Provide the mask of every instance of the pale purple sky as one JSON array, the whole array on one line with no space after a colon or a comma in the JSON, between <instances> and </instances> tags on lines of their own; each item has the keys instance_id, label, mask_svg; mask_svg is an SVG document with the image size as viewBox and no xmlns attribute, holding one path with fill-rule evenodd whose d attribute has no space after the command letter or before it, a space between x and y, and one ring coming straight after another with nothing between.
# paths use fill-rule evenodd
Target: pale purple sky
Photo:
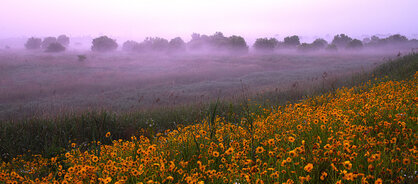
<instances>
[{"instance_id":1,"label":"pale purple sky","mask_svg":"<svg viewBox=\"0 0 418 184\"><path fill-rule=\"evenodd\" d=\"M92 36L107 35L122 38L142 39L147 36L158 36L168 38L180 36L189 41L191 33L212 34L217 31L221 31L226 35L241 35L247 38L270 36L282 37L295 34L314 37L318 36L333 35L339 33L346 33L354 37L377 34L393 34L398 33L414 37L418 37L418 0L262 0L155 0L0 0L0 38L12 37L47 36L56 36L63 33L72 36Z\"/></svg>"}]
</instances>

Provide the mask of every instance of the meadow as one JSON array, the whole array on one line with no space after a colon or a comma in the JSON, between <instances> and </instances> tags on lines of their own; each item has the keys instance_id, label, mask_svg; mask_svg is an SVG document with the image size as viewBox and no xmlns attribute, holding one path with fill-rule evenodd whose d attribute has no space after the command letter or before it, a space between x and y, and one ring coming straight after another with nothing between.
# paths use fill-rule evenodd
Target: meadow
<instances>
[{"instance_id":1,"label":"meadow","mask_svg":"<svg viewBox=\"0 0 418 184\"><path fill-rule=\"evenodd\" d=\"M355 183L364 182L410 182L416 180L416 114L416 76L418 56L413 53L395 60L387 59L388 54L361 54L348 55L324 54L304 55L255 55L239 58L219 55L201 63L207 71L221 65L225 73L234 68L248 68L223 76L218 74L202 75L202 82L216 83L204 77L216 77L231 87L199 101L182 99L172 104L152 102L126 112L112 111L99 105L72 111L67 109L61 109L56 113L28 116L23 113L12 114L15 119L2 120L0 127L0 147L2 160L0 181L5 183L40 182L70 182L135 183L142 182L169 183L202 182L211 183L298 182L303 181L336 183L350 181ZM71 93L58 94L67 98L88 101L92 96L85 98L78 88L92 92L88 86L99 87L101 82L109 86L96 90L125 89L131 86L119 81L140 81L140 77L128 72L146 68L152 65L161 67L163 62L155 63L155 57L146 64L131 61L123 71L119 71L125 64L117 63L112 56L88 55L90 59L96 57L104 59L108 62L81 63L73 58L77 54L48 55L28 53L28 56L8 54L2 56L4 60L2 67L3 83L13 84L16 88L2 85L2 106L13 107L13 103L29 101L38 102L41 98L63 102L61 98L31 89L32 80L38 80L44 90L63 87L67 84L74 84L70 89ZM166 60L172 67L165 72L181 68L180 63L186 63L183 55L180 61ZM24 98L8 98L16 89L23 89ZM209 56L187 56L192 63ZM254 70L246 79L253 82L244 83L241 76L250 70ZM260 83L259 80L276 81L277 85ZM193 81L178 80L190 86L197 86ZM74 78L79 75L82 80L66 80L68 76ZM392 158L384 167L378 162ZM108 73L92 72L96 66L98 71L113 71ZM370 154L380 159L369 161ZM101 74L106 80L93 79ZM35 58L33 64L23 58ZM75 71L85 70L85 77ZM141 72L142 76L152 76L151 73ZM182 79L167 75L165 79ZM230 81L233 75L237 75L235 83ZM43 74L46 70L54 75ZM266 77L260 79L260 72ZM67 58L62 61L56 58ZM163 83L154 87L162 87Z\"/></svg>"},{"instance_id":2,"label":"meadow","mask_svg":"<svg viewBox=\"0 0 418 184\"><path fill-rule=\"evenodd\" d=\"M121 52L101 54L84 51L70 51L63 53L46 53L33 51L1 50L0 59L0 148L2 160L7 161L20 154L25 154L30 150L31 154L41 154L46 157L62 153L70 140L79 144L84 144L94 141L111 142L105 138L106 132L111 132L114 139L128 139L142 129L147 130L142 133L149 137L156 133L175 128L180 124L185 125L194 124L209 116L221 116L232 122L240 122L245 113L242 106L247 103L244 99L253 99L249 105L252 111L258 111L259 107L273 108L297 101L307 96L313 96L345 86L351 86L370 78L366 73L380 64L388 61L396 54L389 52L319 53L304 54L288 52L284 53L238 55L238 56L216 54L160 55L145 55ZM80 55L85 56L86 60L77 60Z\"/></svg>"},{"instance_id":3,"label":"meadow","mask_svg":"<svg viewBox=\"0 0 418 184\"><path fill-rule=\"evenodd\" d=\"M63 53L47 53L35 51L3 50L0 55L0 120L13 120L36 116L51 116L65 112L83 112L89 109L104 109L117 112L136 111L143 109L201 103L212 100L237 97L244 85L247 93L259 93L265 91L283 90L290 87L294 84L304 88L311 87L323 82L324 71L328 76L328 83L332 82L331 78L339 77L357 72L367 71L397 54L386 52L342 53L302 54L298 53L229 55L199 54L147 55L121 52L104 54L85 51L70 51ZM87 60L81 61L77 60L79 55L85 56Z\"/></svg>"},{"instance_id":4,"label":"meadow","mask_svg":"<svg viewBox=\"0 0 418 184\"><path fill-rule=\"evenodd\" d=\"M310 97L297 102L270 108L259 105L256 109L249 98L241 104L243 113L239 121L231 121L217 114L217 105L212 109L212 113L191 125L180 125L175 128L147 136L142 131L126 140L115 139L111 131L104 131L105 142L97 141L81 144L70 142L64 152L55 155L45 156L35 154L15 157L0 164L0 182L9 183L29 183L33 182L62 183L376 183L416 183L418 179L416 174L418 162L417 153L417 109L418 55L412 54L393 61L387 62L364 75L353 88L342 87L323 94Z\"/></svg>"}]
</instances>

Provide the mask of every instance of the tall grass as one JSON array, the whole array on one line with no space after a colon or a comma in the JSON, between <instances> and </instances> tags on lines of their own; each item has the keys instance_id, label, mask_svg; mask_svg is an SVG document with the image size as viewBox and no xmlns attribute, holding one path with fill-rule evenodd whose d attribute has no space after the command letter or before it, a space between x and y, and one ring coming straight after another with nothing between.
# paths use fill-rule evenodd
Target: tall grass
<instances>
[{"instance_id":1,"label":"tall grass","mask_svg":"<svg viewBox=\"0 0 418 184\"><path fill-rule=\"evenodd\" d=\"M77 114L71 113L54 117L35 117L22 120L0 122L0 151L2 160L7 161L19 154L41 154L47 158L67 150L70 140L80 145L86 144L92 141L99 141L105 144L111 143L109 139L105 137L106 132L110 132L114 140L121 139L126 140L136 133L140 132L145 136L152 139L156 133L183 125L193 124L209 117L213 122L216 116L235 124L247 123L247 128L252 129L252 115L265 116L269 115L262 109L274 109L281 105L294 102L299 100L335 90L343 86L349 87L357 85L369 80L386 80L381 76L387 76L392 79L406 79L412 76L417 70L418 54L410 54L396 60L392 60L378 67L371 72L365 72L333 79L333 80L322 78L327 84L319 84L310 88L294 87L279 91L272 91L259 94L246 94L244 89L242 97L234 99L226 99L209 102L205 104L193 104L170 107L163 107L134 112L120 113L109 112L104 110L100 111L91 111ZM247 122L242 122L242 118L246 118Z\"/></svg>"},{"instance_id":2,"label":"tall grass","mask_svg":"<svg viewBox=\"0 0 418 184\"><path fill-rule=\"evenodd\" d=\"M254 111L248 99L244 99L242 108L244 112L240 123L229 122L219 115L219 102L209 107L207 117L192 125L182 126L156 134L150 138L141 135L132 137L128 140L114 140L108 145L93 141L88 149L84 149L84 145L67 144L71 147L65 153L55 155L49 158L38 156L31 158L16 157L7 163L0 161L0 182L13 183L19 182L78 183L205 183L360 183L417 183L417 133L418 71L412 77L408 76L405 80L394 81L386 77L381 80L369 81L352 88L344 88L273 109L259 108ZM105 136L109 142L113 139L112 134L108 131Z\"/></svg>"}]
</instances>

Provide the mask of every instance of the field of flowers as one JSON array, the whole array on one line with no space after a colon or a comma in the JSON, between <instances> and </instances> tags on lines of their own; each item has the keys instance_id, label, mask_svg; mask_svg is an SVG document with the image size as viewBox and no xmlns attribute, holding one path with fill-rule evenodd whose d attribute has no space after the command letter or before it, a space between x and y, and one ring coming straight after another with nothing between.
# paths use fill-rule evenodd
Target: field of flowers
<instances>
[{"instance_id":1,"label":"field of flowers","mask_svg":"<svg viewBox=\"0 0 418 184\"><path fill-rule=\"evenodd\" d=\"M72 149L65 154L50 158L35 156L30 159L20 156L7 163L3 162L0 166L0 183L123 183L418 183L418 137L416 133L418 129L417 119L418 95L418 71L411 80L399 81L388 80L378 83L369 83L349 89L343 88L333 93L329 93L275 109L257 113L249 111L246 117L238 124L229 123L221 118L210 118L194 125L180 127L160 133L151 139L143 136L132 137L130 141L114 140L112 145L103 145L99 142L92 142L88 149L81 145L71 144ZM111 140L112 136L109 132L106 136Z\"/></svg>"}]
</instances>

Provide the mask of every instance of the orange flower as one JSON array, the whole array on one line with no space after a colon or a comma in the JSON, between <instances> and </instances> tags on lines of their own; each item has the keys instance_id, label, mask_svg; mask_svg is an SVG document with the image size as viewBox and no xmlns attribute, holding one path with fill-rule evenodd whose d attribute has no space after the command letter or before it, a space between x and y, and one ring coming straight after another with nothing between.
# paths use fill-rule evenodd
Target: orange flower
<instances>
[{"instance_id":1,"label":"orange flower","mask_svg":"<svg viewBox=\"0 0 418 184\"><path fill-rule=\"evenodd\" d=\"M260 146L261 147L257 147L256 150L256 152L257 154L262 153L264 152L264 148Z\"/></svg>"},{"instance_id":2,"label":"orange flower","mask_svg":"<svg viewBox=\"0 0 418 184\"><path fill-rule=\"evenodd\" d=\"M375 182L375 184L382 184L383 182L381 178L378 178Z\"/></svg>"},{"instance_id":3,"label":"orange flower","mask_svg":"<svg viewBox=\"0 0 418 184\"><path fill-rule=\"evenodd\" d=\"M93 156L92 159L93 162L97 162L98 161L98 157L97 156Z\"/></svg>"},{"instance_id":4,"label":"orange flower","mask_svg":"<svg viewBox=\"0 0 418 184\"><path fill-rule=\"evenodd\" d=\"M231 147L225 151L225 154L228 155L232 154L234 150L235 149Z\"/></svg>"},{"instance_id":5,"label":"orange flower","mask_svg":"<svg viewBox=\"0 0 418 184\"><path fill-rule=\"evenodd\" d=\"M289 155L292 157L297 157L298 155L295 150L291 150L293 151L289 151Z\"/></svg>"},{"instance_id":6,"label":"orange flower","mask_svg":"<svg viewBox=\"0 0 418 184\"><path fill-rule=\"evenodd\" d=\"M270 139L269 138L268 143L270 146L274 145L275 142L274 139Z\"/></svg>"},{"instance_id":7,"label":"orange flower","mask_svg":"<svg viewBox=\"0 0 418 184\"><path fill-rule=\"evenodd\" d=\"M289 136L288 139L289 142L293 143L295 140L295 138L291 136Z\"/></svg>"},{"instance_id":8,"label":"orange flower","mask_svg":"<svg viewBox=\"0 0 418 184\"><path fill-rule=\"evenodd\" d=\"M310 172L311 172L313 168L313 164L309 163L304 167L304 169L305 171Z\"/></svg>"},{"instance_id":9,"label":"orange flower","mask_svg":"<svg viewBox=\"0 0 418 184\"><path fill-rule=\"evenodd\" d=\"M326 172L322 172L320 179L323 180L327 177L327 173Z\"/></svg>"},{"instance_id":10,"label":"orange flower","mask_svg":"<svg viewBox=\"0 0 418 184\"><path fill-rule=\"evenodd\" d=\"M211 154L215 157L219 157L219 152L215 151Z\"/></svg>"},{"instance_id":11,"label":"orange flower","mask_svg":"<svg viewBox=\"0 0 418 184\"><path fill-rule=\"evenodd\" d=\"M409 159L408 158L404 158L406 159L403 159L403 164L405 165L409 165L411 163Z\"/></svg>"},{"instance_id":12,"label":"orange flower","mask_svg":"<svg viewBox=\"0 0 418 184\"><path fill-rule=\"evenodd\" d=\"M349 170L352 168L352 165L350 161L346 161L344 162L343 163L344 167Z\"/></svg>"}]
</instances>

